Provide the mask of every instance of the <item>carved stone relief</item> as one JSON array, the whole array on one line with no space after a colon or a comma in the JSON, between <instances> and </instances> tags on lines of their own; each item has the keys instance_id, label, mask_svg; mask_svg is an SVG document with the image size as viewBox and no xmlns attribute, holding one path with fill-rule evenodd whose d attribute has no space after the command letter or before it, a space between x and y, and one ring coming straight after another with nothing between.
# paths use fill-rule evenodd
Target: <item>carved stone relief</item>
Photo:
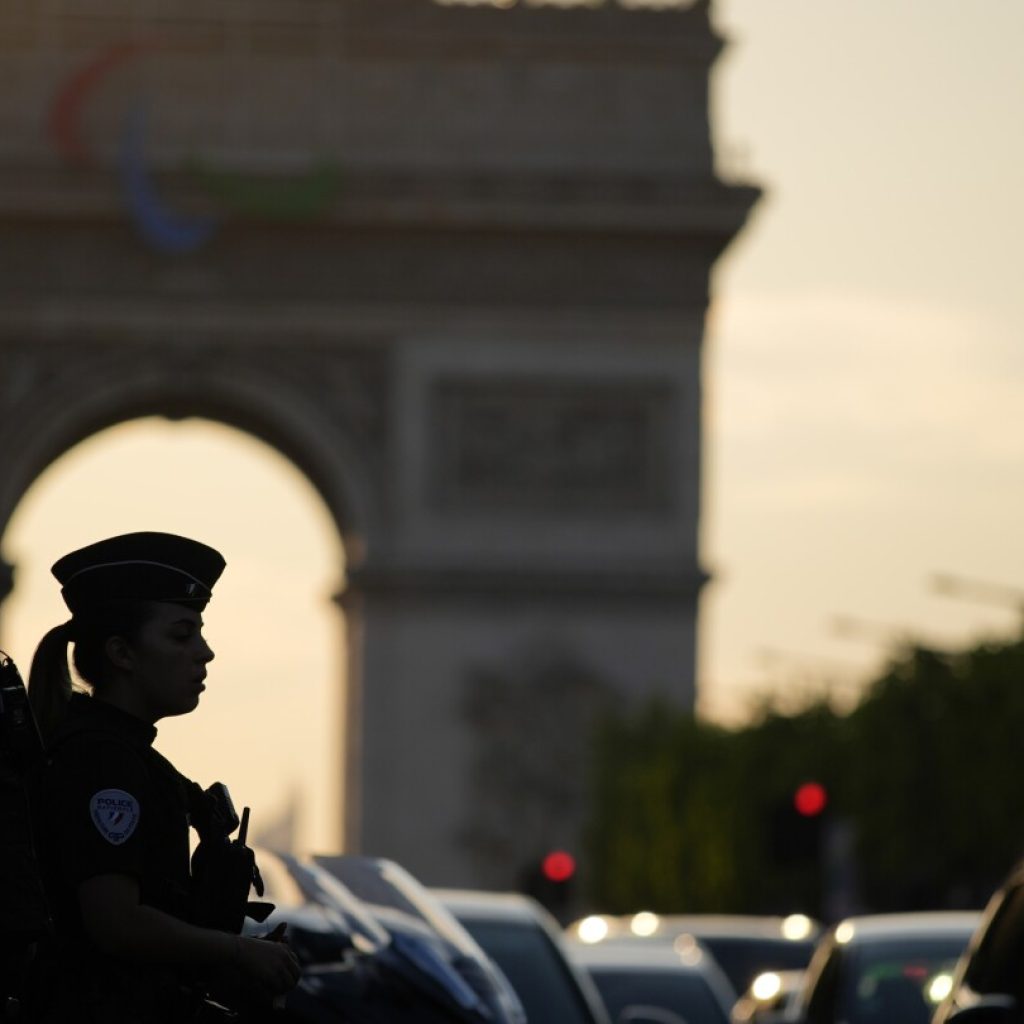
<instances>
[{"instance_id":1,"label":"carved stone relief","mask_svg":"<svg viewBox=\"0 0 1024 1024\"><path fill-rule=\"evenodd\" d=\"M671 442L673 390L660 382L630 384L619 381L550 382L532 378L489 380L453 378L438 381L433 394L435 447L430 499L437 507L457 511L504 509L551 512L566 511L664 513L670 509L672 490Z\"/></svg>"},{"instance_id":2,"label":"carved stone relief","mask_svg":"<svg viewBox=\"0 0 1024 1024\"><path fill-rule=\"evenodd\" d=\"M146 339L133 344L110 344L82 338L82 343L4 344L5 371L0 378L0 438L10 443L27 422L53 403L64 412L79 404L92 407L90 421L97 415L95 395L104 393L113 421L126 415L216 415L219 408L228 409L220 382L224 377L255 382L264 390L289 391L294 402L314 404L337 430L351 438L370 471L383 485L390 366L387 351L367 346L329 347L322 345L244 345L200 338L172 344L150 345ZM244 429L258 424L265 413L262 409L237 410L245 417ZM93 429L95 423L82 423L85 430Z\"/></svg>"}]
</instances>

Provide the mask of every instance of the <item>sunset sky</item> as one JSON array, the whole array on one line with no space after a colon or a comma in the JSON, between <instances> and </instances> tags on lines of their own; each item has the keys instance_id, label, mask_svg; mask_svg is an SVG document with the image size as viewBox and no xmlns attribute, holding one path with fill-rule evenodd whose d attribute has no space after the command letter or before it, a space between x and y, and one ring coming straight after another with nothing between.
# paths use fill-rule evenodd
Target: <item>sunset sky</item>
<instances>
[{"instance_id":1,"label":"sunset sky","mask_svg":"<svg viewBox=\"0 0 1024 1024\"><path fill-rule=\"evenodd\" d=\"M886 653L867 623L948 645L1014 628L1021 618L1010 609L940 596L928 584L936 571L1024 588L1024 554L1016 536L1024 511L1024 295L1019 280L1024 229L1022 102L1024 98L1024 6L1009 0L984 0L968 5L947 0L719 0L715 22L733 42L715 72L713 117L724 169L733 161L766 188L766 196L740 241L719 267L708 334L704 551L718 577L704 601L703 707L727 715L745 692L821 666L841 684L871 671ZM865 623L858 638L839 636L830 625L840 615Z\"/></svg>"},{"instance_id":2,"label":"sunset sky","mask_svg":"<svg viewBox=\"0 0 1024 1024\"><path fill-rule=\"evenodd\" d=\"M700 709L719 720L741 719L753 695L825 678L848 696L879 666L888 649L879 637L900 631L949 646L1011 631L1021 620L1012 609L941 596L928 586L936 571L1024 588L1024 546L1016 538L1024 518L1024 292L1018 280L1024 227L1022 106L1024 102L1024 4L1013 0L716 0L713 20L730 42L714 73L712 111L721 172L762 184L766 196L715 274L706 349L704 560L714 577L702 605ZM122 530L147 528L189 533L224 550L230 563L206 616L217 658L200 710L189 719L161 724L159 746L199 782L226 781L239 804L252 803L256 831L297 799L300 844L329 849L337 832L334 746L340 716L341 619L329 599L343 579L343 551L313 488L282 457L228 427L148 420L94 437L49 469L24 500L3 539L3 555L18 566L18 589L4 608L2 642L26 672L35 642L64 613L48 566L70 548ZM832 623L841 615L864 623L861 637L841 636Z\"/></svg>"}]
</instances>

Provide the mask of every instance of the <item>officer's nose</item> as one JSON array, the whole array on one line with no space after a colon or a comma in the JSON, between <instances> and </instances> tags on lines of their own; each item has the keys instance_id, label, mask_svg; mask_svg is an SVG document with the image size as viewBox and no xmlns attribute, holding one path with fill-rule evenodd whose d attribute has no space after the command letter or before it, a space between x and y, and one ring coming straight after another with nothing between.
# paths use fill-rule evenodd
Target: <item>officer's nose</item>
<instances>
[{"instance_id":1,"label":"officer's nose","mask_svg":"<svg viewBox=\"0 0 1024 1024\"><path fill-rule=\"evenodd\" d=\"M200 656L202 661L205 663L212 661L215 657L215 653L204 637Z\"/></svg>"}]
</instances>

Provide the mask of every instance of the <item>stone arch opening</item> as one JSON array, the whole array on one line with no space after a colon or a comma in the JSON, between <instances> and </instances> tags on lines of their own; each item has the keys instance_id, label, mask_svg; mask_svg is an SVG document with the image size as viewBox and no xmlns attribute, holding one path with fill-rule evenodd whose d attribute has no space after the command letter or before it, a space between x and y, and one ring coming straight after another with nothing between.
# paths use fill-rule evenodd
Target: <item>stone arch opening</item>
<instances>
[{"instance_id":1,"label":"stone arch opening","mask_svg":"<svg viewBox=\"0 0 1024 1024\"><path fill-rule=\"evenodd\" d=\"M360 462L344 416L332 417L323 404L311 400L309 380L288 380L274 364L288 356L277 350L265 364L257 366L259 354L226 353L206 344L201 355L160 349L155 359L129 355L128 346L69 346L67 351L14 350L5 367L4 397L10 410L5 431L10 458L0 484L0 531L31 484L64 453L93 434L118 424L151 415L177 420L198 417L225 424L261 440L294 464L316 489L329 510L347 551L364 552L372 516L372 484L360 470ZM314 378L318 368L313 364L307 371Z\"/></svg>"},{"instance_id":2,"label":"stone arch opening","mask_svg":"<svg viewBox=\"0 0 1024 1024\"><path fill-rule=\"evenodd\" d=\"M345 576L344 540L334 513L308 475L277 447L252 432L219 417L126 417L125 409L81 420L66 436L83 435L32 476L26 464L17 475L29 481L1 525L2 558L13 565L15 589L4 607L0 638L27 674L32 652L43 631L66 615L48 570L52 558L75 545L121 530L148 528L175 530L208 539L224 551L230 566L205 617L218 658L198 714L161 724L158 745L184 770L205 784L219 779L229 784L237 800L253 806L253 834L278 847L299 846L338 849L343 839L343 749L346 730L346 683L345 616L335 599ZM290 539L270 536L274 527L293 534Z\"/></svg>"}]
</instances>

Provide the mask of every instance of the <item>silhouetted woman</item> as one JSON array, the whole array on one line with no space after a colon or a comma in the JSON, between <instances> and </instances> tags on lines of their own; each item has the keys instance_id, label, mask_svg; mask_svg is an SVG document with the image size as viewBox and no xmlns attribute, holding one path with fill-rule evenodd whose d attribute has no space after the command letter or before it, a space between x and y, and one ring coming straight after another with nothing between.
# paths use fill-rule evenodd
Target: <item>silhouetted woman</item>
<instances>
[{"instance_id":1,"label":"silhouetted woman","mask_svg":"<svg viewBox=\"0 0 1024 1024\"><path fill-rule=\"evenodd\" d=\"M199 789L152 748L158 720L191 712L198 706L213 653L203 635L203 611L226 562L216 550L186 538L163 533L134 533L105 540L66 555L52 567L72 618L43 637L32 663L28 692L51 757L37 799L38 846L58 933L48 970L53 981L47 1022L174 1024L195 1019L195 979L229 972L268 1001L295 986L299 965L287 945L196 926L191 922L189 816ZM74 692L68 664L68 647L72 644L74 667L90 692Z\"/></svg>"}]
</instances>

